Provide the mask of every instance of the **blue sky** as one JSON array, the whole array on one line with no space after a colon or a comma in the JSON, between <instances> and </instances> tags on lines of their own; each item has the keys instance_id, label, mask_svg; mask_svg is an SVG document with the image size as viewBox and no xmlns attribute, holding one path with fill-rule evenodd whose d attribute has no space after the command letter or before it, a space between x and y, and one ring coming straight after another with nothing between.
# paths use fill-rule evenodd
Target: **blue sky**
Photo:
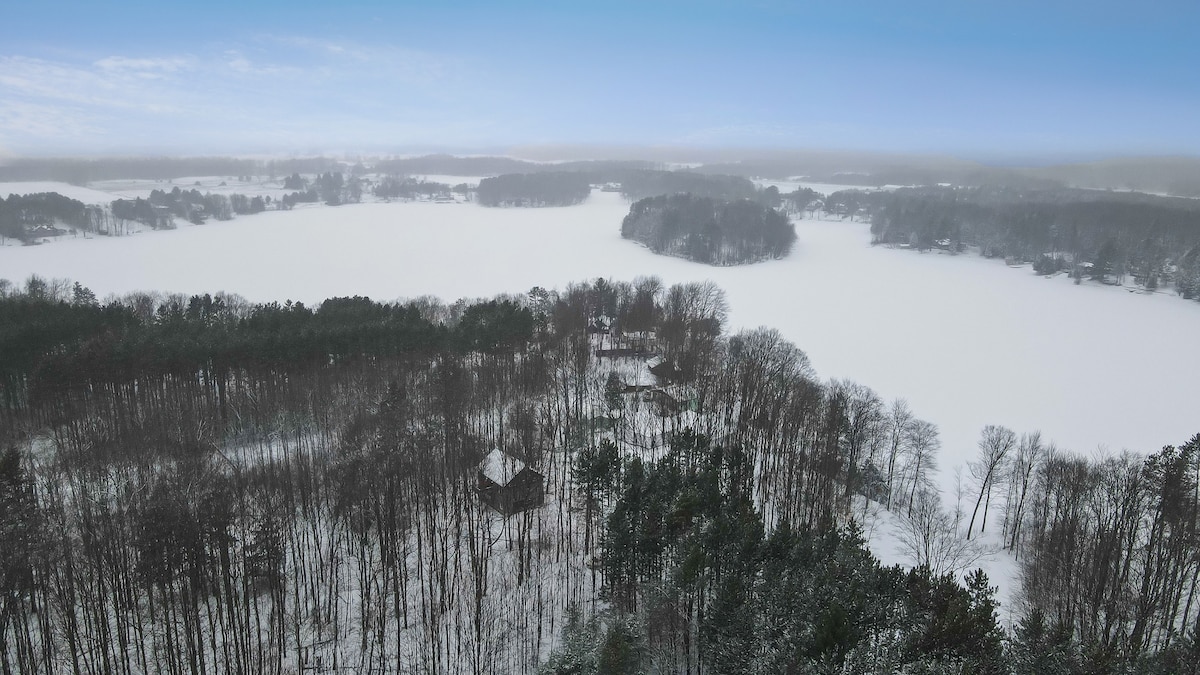
<instances>
[{"instance_id":1,"label":"blue sky","mask_svg":"<svg viewBox=\"0 0 1200 675\"><path fill-rule=\"evenodd\" d=\"M940 153L1000 161L1015 157L1080 158L1136 154L1200 155L1200 3L1144 2L841 2L817 6L795 2L674 1L505 3L299 2L240 3L212 0L202 3L161 2L9 4L0 23L0 156L54 154L400 152L440 148L468 151L547 143L869 150Z\"/></svg>"}]
</instances>

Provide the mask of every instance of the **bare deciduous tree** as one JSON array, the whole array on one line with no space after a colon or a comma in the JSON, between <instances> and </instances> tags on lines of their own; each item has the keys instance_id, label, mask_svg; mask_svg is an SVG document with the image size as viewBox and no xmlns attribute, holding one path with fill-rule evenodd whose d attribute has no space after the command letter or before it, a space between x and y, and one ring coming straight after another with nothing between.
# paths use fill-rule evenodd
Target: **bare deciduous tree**
<instances>
[{"instance_id":1,"label":"bare deciduous tree","mask_svg":"<svg viewBox=\"0 0 1200 675\"><path fill-rule=\"evenodd\" d=\"M917 566L927 566L935 576L966 569L977 562L986 552L978 543L962 539L959 535L953 517L942 509L938 493L923 489L917 492L907 514L900 517L901 527L899 531L901 550Z\"/></svg>"},{"instance_id":2,"label":"bare deciduous tree","mask_svg":"<svg viewBox=\"0 0 1200 675\"><path fill-rule=\"evenodd\" d=\"M978 459L970 464L971 475L979 489L977 500L967 532L967 540L971 537L978 512L986 497L989 504L992 489L997 480L1001 477L1003 464L1009 453L1016 444L1016 434L1003 426L989 425L983 429L979 443L980 454ZM986 528L987 505L985 505L983 518L980 529L981 534Z\"/></svg>"}]
</instances>

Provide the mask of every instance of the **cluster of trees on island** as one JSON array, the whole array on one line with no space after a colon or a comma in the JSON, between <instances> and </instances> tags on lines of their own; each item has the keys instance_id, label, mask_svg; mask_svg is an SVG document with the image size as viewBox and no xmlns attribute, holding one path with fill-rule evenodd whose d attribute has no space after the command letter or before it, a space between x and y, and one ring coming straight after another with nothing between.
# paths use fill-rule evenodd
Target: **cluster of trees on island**
<instances>
[{"instance_id":1,"label":"cluster of trees on island","mask_svg":"<svg viewBox=\"0 0 1200 675\"><path fill-rule=\"evenodd\" d=\"M233 193L229 195L175 187L171 190L153 189L146 198L114 199L108 207L89 205L56 193L12 194L5 200L0 200L0 236L30 242L42 237L66 234L55 225L66 225L77 231L108 235L125 233L129 223L139 223L155 229L173 229L177 218L199 226L211 218L222 221L231 219L236 215L253 215L272 208L291 209L297 204L323 202L329 206L360 201L364 190L363 181L357 176L344 177L341 172L325 172L310 179L294 173L283 180L284 187L295 191L276 200L268 196ZM385 198L389 195L411 198L419 194L449 193L449 186L405 180L397 181L388 176L376 188L376 195Z\"/></svg>"},{"instance_id":2,"label":"cluster of trees on island","mask_svg":"<svg viewBox=\"0 0 1200 675\"><path fill-rule=\"evenodd\" d=\"M240 215L259 213L265 210L269 204L269 197L265 199L260 196L249 197L241 194L224 195L211 193L200 193L197 189L185 190L175 187L169 192L157 189L151 191L147 199L117 199L111 205L112 214L116 219L142 222L155 228L170 227L176 217L195 224L202 224L210 217L219 220L231 220L235 214Z\"/></svg>"},{"instance_id":3,"label":"cluster of trees on island","mask_svg":"<svg viewBox=\"0 0 1200 675\"><path fill-rule=\"evenodd\" d=\"M427 199L447 198L454 194L466 196L469 192L469 186L464 183L452 185L404 176L387 175L380 178L374 186L372 192L378 198L387 200L398 199L406 199L410 200L422 198Z\"/></svg>"},{"instance_id":4,"label":"cluster of trees on island","mask_svg":"<svg viewBox=\"0 0 1200 675\"><path fill-rule=\"evenodd\" d=\"M28 243L47 236L60 236L68 232L56 226L65 225L77 232L111 235L126 232L129 223L140 223L156 229L171 229L177 217L198 225L210 218L227 221L237 215L256 214L273 205L270 197L200 193L197 189L183 190L177 187L170 192L154 189L147 198L115 199L108 207L89 205L56 193L40 193L21 196L13 194L6 200L0 200L0 237L8 237Z\"/></svg>"},{"instance_id":5,"label":"cluster of trees on island","mask_svg":"<svg viewBox=\"0 0 1200 675\"><path fill-rule=\"evenodd\" d=\"M1088 190L1027 190L1004 187L924 187L867 193L852 191L836 193L826 200L825 210L839 215L869 218L876 243L905 245L922 250L937 248L959 251L974 247L983 255L1034 264L1035 271L1044 275L1066 270L1077 277L1117 283L1127 276L1150 290L1171 283L1182 297L1200 300L1200 201L1132 193L1119 193Z\"/></svg>"},{"instance_id":6,"label":"cluster of trees on island","mask_svg":"<svg viewBox=\"0 0 1200 675\"><path fill-rule=\"evenodd\" d=\"M786 207L789 213L803 212L819 195L805 188L784 196L775 187L760 190L747 178L689 172L622 168L615 170L542 171L537 173L507 174L483 179L474 193L480 205L519 207L570 206L581 203L589 196L593 185L600 184L636 201L621 226L622 237L641 242L656 253L686 258L698 262L717 265L743 264L787 256L795 240L794 228L778 209Z\"/></svg>"},{"instance_id":7,"label":"cluster of trees on island","mask_svg":"<svg viewBox=\"0 0 1200 675\"><path fill-rule=\"evenodd\" d=\"M543 207L550 206L569 206L581 203L591 194L591 182L586 174L562 171L527 174L506 174L481 180L476 190L476 199L480 205L489 206Z\"/></svg>"},{"instance_id":8,"label":"cluster of trees on island","mask_svg":"<svg viewBox=\"0 0 1200 675\"><path fill-rule=\"evenodd\" d=\"M84 286L32 277L23 287L0 284L0 670L4 672L286 672L290 671L632 673L637 672L1176 673L1197 658L1197 440L1153 455L1092 462L1055 451L1034 435L985 428L965 510L945 511L931 495L937 428L855 382L817 380L803 352L768 328L726 335L723 294L711 284L664 285L653 277L629 283L598 280L565 289L445 305L431 298L391 304L362 298L332 298L312 307L295 302L251 304L234 295L132 295L100 302ZM653 333L655 348L699 399L697 416L660 418L671 441L654 449L628 443L616 430L637 418L638 397L611 385L622 359L597 355L598 340ZM988 527L997 528L1023 564L1029 607L1013 632L1000 627L990 584L982 572L959 578L970 557L940 554ZM477 464L490 448L504 448L539 470L546 480L546 505L503 519L473 495ZM903 517L917 568L882 568L855 529L875 504Z\"/></svg>"},{"instance_id":9,"label":"cluster of trees on island","mask_svg":"<svg viewBox=\"0 0 1200 675\"><path fill-rule=\"evenodd\" d=\"M290 195L285 195L282 201L285 208L291 208L295 203L323 201L327 205L335 206L347 203L355 203L360 202L364 191L363 182L357 171L347 177L340 171L331 171L318 174L311 180L295 172L283 180L283 189L296 190Z\"/></svg>"},{"instance_id":10,"label":"cluster of trees on island","mask_svg":"<svg viewBox=\"0 0 1200 675\"><path fill-rule=\"evenodd\" d=\"M36 193L25 195L9 194L6 199L0 199L0 238L9 238L26 241L40 228L53 228L60 223L81 229L95 228L102 215L99 209L90 208L81 202L63 196L57 193Z\"/></svg>"},{"instance_id":11,"label":"cluster of trees on island","mask_svg":"<svg viewBox=\"0 0 1200 675\"><path fill-rule=\"evenodd\" d=\"M656 253L681 257L698 262L717 265L742 264L787 256L796 238L794 227L783 213L758 202L744 199L731 202L685 194L644 198L633 204L621 227L622 237L640 242Z\"/></svg>"}]
</instances>

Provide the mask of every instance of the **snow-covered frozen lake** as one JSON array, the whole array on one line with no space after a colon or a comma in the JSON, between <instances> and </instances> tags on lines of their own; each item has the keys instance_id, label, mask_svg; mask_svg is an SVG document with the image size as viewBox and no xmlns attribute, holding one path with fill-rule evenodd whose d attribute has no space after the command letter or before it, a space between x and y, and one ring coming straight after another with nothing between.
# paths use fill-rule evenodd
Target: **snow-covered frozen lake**
<instances>
[{"instance_id":1,"label":"snow-covered frozen lake","mask_svg":"<svg viewBox=\"0 0 1200 675\"><path fill-rule=\"evenodd\" d=\"M629 206L617 194L596 192L585 206L539 209L489 209L472 204L384 203L302 208L119 238L69 239L36 247L0 247L0 277L20 282L32 274L78 280L101 296L140 289L189 293L227 290L256 301L293 299L312 303L328 296L362 294L383 300L432 294L448 300L551 287L600 276L622 280L655 273L669 283L711 278L728 292L733 329L773 325L807 352L821 377L850 378L872 387L885 398L906 397L917 415L936 423L942 432L942 486L950 498L954 466L973 456L981 427L999 423L1020 432L1040 430L1061 447L1084 453L1127 448L1145 452L1183 442L1200 429L1200 349L1200 305L1166 294L1146 296L1110 287L1076 286L1061 278L1049 280L976 257L927 254L871 247L865 223L799 220L798 244L788 259L735 268L716 268L655 255L619 237L619 225Z\"/></svg>"}]
</instances>

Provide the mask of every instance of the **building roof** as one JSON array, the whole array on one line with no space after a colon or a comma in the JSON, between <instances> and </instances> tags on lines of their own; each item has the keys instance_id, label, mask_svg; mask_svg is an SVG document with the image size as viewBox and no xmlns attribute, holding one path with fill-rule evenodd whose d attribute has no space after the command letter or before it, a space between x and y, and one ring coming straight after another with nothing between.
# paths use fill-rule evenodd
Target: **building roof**
<instances>
[{"instance_id":1,"label":"building roof","mask_svg":"<svg viewBox=\"0 0 1200 675\"><path fill-rule=\"evenodd\" d=\"M520 459L506 453L495 447L484 459L479 466L479 471L486 477L500 486L505 486L518 474L527 467Z\"/></svg>"}]
</instances>

